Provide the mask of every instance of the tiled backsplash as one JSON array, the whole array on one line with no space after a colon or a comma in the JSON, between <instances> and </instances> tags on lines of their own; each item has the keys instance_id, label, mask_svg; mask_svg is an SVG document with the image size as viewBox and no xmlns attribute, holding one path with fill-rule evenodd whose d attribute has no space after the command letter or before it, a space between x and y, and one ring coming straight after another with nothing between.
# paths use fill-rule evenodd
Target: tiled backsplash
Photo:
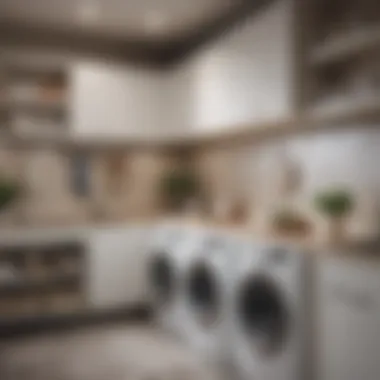
<instances>
[{"instance_id":1,"label":"tiled backsplash","mask_svg":"<svg viewBox=\"0 0 380 380\"><path fill-rule=\"evenodd\" d=\"M254 223L259 223L269 215L276 205L290 202L310 215L321 228L323 223L313 208L312 204L315 194L320 190L336 186L346 188L354 194L356 207L349 224L352 233L366 234L376 232L380 218L380 130L360 124L356 127L345 130L336 130L277 139L259 143L219 148L204 149L198 156L198 163L209 190L209 195L213 201L244 198L251 212ZM293 195L285 194L283 190L290 171L296 169L299 173L298 186Z\"/></svg>"}]
</instances>

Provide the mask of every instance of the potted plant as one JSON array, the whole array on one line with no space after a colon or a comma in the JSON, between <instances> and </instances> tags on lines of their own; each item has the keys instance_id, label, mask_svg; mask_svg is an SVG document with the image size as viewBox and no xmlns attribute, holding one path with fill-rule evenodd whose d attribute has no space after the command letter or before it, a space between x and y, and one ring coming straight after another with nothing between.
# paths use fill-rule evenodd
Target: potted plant
<instances>
[{"instance_id":1,"label":"potted plant","mask_svg":"<svg viewBox=\"0 0 380 380\"><path fill-rule=\"evenodd\" d=\"M332 189L323 191L317 194L314 201L317 210L329 219L329 237L331 242L338 242L344 239L346 219L349 214L352 210L354 206L354 202L352 194L348 191L344 189Z\"/></svg>"},{"instance_id":2,"label":"potted plant","mask_svg":"<svg viewBox=\"0 0 380 380\"><path fill-rule=\"evenodd\" d=\"M179 166L165 173L160 184L160 193L166 208L172 211L181 211L192 201L199 200L201 193L201 186L198 178L194 171L187 167Z\"/></svg>"},{"instance_id":3,"label":"potted plant","mask_svg":"<svg viewBox=\"0 0 380 380\"><path fill-rule=\"evenodd\" d=\"M272 224L273 232L276 234L283 236L299 237L303 237L309 234L311 230L311 225L309 221L302 215L296 211L291 209L281 209L276 212L273 216Z\"/></svg>"},{"instance_id":4,"label":"potted plant","mask_svg":"<svg viewBox=\"0 0 380 380\"><path fill-rule=\"evenodd\" d=\"M17 182L6 178L0 178L0 212L1 212L5 210L19 197L20 193L20 187Z\"/></svg>"}]
</instances>

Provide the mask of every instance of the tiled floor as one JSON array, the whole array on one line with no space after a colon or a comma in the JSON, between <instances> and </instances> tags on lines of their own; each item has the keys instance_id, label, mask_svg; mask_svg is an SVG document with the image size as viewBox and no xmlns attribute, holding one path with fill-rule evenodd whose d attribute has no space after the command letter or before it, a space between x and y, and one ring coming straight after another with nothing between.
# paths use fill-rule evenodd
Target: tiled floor
<instances>
[{"instance_id":1,"label":"tiled floor","mask_svg":"<svg viewBox=\"0 0 380 380\"><path fill-rule=\"evenodd\" d=\"M87 328L70 332L61 332L44 336L12 341L0 345L0 380L7 380L161 380L189 380L196 379L214 380L218 379L215 368L206 368L197 357L180 344L152 327L124 325L118 325Z\"/></svg>"}]
</instances>

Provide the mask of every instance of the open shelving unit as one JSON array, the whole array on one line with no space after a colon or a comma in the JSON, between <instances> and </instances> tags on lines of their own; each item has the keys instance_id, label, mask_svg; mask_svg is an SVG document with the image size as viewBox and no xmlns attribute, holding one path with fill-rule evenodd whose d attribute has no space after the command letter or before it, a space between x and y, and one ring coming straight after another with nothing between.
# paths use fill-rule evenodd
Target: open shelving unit
<instances>
[{"instance_id":1,"label":"open shelving unit","mask_svg":"<svg viewBox=\"0 0 380 380\"><path fill-rule=\"evenodd\" d=\"M355 117L371 113L380 115L380 3L374 0L309 0L309 21L305 27L309 30L304 31L309 37L307 42L305 62L307 75L306 79L311 85L308 92L306 111L312 119L337 119L350 120L351 115Z\"/></svg>"},{"instance_id":2,"label":"open shelving unit","mask_svg":"<svg viewBox=\"0 0 380 380\"><path fill-rule=\"evenodd\" d=\"M23 63L19 61L5 60L0 62L0 122L3 131L10 135L20 137L27 137L64 136L67 132L68 128L67 124L68 116L68 75L65 66L46 66L39 64Z\"/></svg>"},{"instance_id":3,"label":"open shelving unit","mask_svg":"<svg viewBox=\"0 0 380 380\"><path fill-rule=\"evenodd\" d=\"M70 242L60 242L32 244L28 243L5 245L0 246L0 269L1 273L0 282L0 323L14 318L37 317L47 315L57 315L77 312L84 309L84 272L85 268L84 257L84 246L79 242L74 241Z\"/></svg>"},{"instance_id":4,"label":"open shelving unit","mask_svg":"<svg viewBox=\"0 0 380 380\"><path fill-rule=\"evenodd\" d=\"M346 60L365 53L373 49L380 47L380 26L374 25L375 26L362 27L361 29L344 32L337 32L337 33L315 47L313 49L310 56L310 62L316 66L320 66Z\"/></svg>"}]
</instances>

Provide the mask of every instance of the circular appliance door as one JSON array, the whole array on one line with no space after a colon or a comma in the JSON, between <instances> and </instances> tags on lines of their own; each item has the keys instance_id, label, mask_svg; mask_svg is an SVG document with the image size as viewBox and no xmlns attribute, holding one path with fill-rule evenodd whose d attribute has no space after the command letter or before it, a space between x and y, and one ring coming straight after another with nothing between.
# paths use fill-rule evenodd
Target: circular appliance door
<instances>
[{"instance_id":1,"label":"circular appliance door","mask_svg":"<svg viewBox=\"0 0 380 380\"><path fill-rule=\"evenodd\" d=\"M248 276L238 288L236 303L237 322L252 349L261 356L266 357L270 357L280 352L289 333L289 316L283 294L274 281L270 278L264 275Z\"/></svg>"},{"instance_id":2,"label":"circular appliance door","mask_svg":"<svg viewBox=\"0 0 380 380\"><path fill-rule=\"evenodd\" d=\"M199 323L205 327L209 327L217 321L219 310L220 312L220 299L219 295L220 291L214 272L211 267L204 262L199 262L191 266L189 270L186 287L188 302L191 310L194 314Z\"/></svg>"},{"instance_id":3,"label":"circular appliance door","mask_svg":"<svg viewBox=\"0 0 380 380\"><path fill-rule=\"evenodd\" d=\"M157 301L161 304L165 304L169 302L172 298L174 294L175 280L174 269L171 261L168 255L164 252L154 255L150 262L149 267L149 280L153 289L154 293L157 298Z\"/></svg>"}]
</instances>

